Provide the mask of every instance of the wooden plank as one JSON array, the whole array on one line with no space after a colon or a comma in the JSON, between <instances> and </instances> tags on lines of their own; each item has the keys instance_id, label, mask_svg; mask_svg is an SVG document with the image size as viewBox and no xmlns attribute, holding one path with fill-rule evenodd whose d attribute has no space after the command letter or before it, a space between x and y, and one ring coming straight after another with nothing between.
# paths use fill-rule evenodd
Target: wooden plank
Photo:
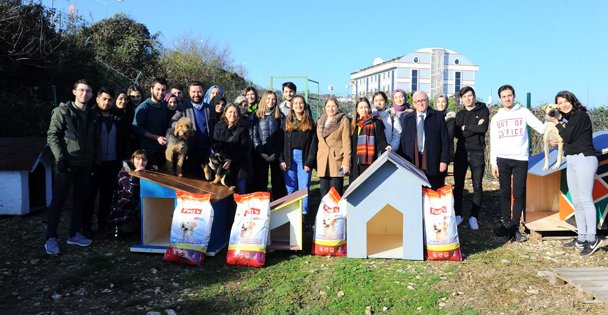
<instances>
[{"instance_id":1,"label":"wooden plank","mask_svg":"<svg viewBox=\"0 0 608 315\"><path fill-rule=\"evenodd\" d=\"M563 221L559 217L559 213L555 213L544 218L531 222L525 224L526 228L530 230L535 232L548 231L576 231L576 227L573 226Z\"/></svg>"},{"instance_id":2,"label":"wooden plank","mask_svg":"<svg viewBox=\"0 0 608 315\"><path fill-rule=\"evenodd\" d=\"M152 171L142 171L140 172L132 172L131 175L139 178L148 180L157 184L177 190L200 194L208 193L211 194L211 202L221 200L233 194L227 186L213 184L203 180L199 180L171 175Z\"/></svg>"},{"instance_id":3,"label":"wooden plank","mask_svg":"<svg viewBox=\"0 0 608 315\"><path fill-rule=\"evenodd\" d=\"M590 268L556 268L550 277L549 280L552 285L562 285L566 283L573 286L579 290L575 294L579 299L590 300L593 302L597 302L608 303L608 268L604 267L592 267Z\"/></svg>"}]
</instances>

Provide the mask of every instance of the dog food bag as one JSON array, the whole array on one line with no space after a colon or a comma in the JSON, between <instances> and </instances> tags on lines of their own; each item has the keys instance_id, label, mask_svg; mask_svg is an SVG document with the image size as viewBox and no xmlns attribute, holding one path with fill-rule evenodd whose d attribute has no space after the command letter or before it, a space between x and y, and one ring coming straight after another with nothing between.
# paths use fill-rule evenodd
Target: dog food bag
<instances>
[{"instance_id":1,"label":"dog food bag","mask_svg":"<svg viewBox=\"0 0 608 315\"><path fill-rule=\"evenodd\" d=\"M423 198L425 238L426 242L426 255L428 260L448 260L461 261L462 258L454 209L454 203L451 185L447 185L435 191L428 188L423 188Z\"/></svg>"},{"instance_id":2,"label":"dog food bag","mask_svg":"<svg viewBox=\"0 0 608 315\"><path fill-rule=\"evenodd\" d=\"M265 265L266 247L269 234L270 218L270 193L266 192L256 192L248 194L240 195L235 193L234 198L237 205L234 222L232 226L229 243L227 257L227 263L231 265L241 265L257 267L261 267Z\"/></svg>"},{"instance_id":3,"label":"dog food bag","mask_svg":"<svg viewBox=\"0 0 608 315\"><path fill-rule=\"evenodd\" d=\"M313 246L313 254L325 256L346 256L347 252L346 243L346 204L333 186L328 193L322 199L316 217L315 224Z\"/></svg>"},{"instance_id":4,"label":"dog food bag","mask_svg":"<svg viewBox=\"0 0 608 315\"><path fill-rule=\"evenodd\" d=\"M210 202L210 194L194 194L181 191L176 191L177 205L174 211L171 228L170 241L170 245L167 249L164 256L164 260L170 262L192 265L202 265L210 238L213 218L213 209Z\"/></svg>"}]
</instances>

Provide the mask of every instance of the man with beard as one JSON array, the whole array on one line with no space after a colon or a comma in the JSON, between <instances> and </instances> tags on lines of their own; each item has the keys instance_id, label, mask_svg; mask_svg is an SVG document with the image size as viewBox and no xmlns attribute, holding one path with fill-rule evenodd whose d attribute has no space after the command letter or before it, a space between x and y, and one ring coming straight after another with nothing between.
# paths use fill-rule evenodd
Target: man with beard
<instances>
[{"instance_id":1,"label":"man with beard","mask_svg":"<svg viewBox=\"0 0 608 315\"><path fill-rule=\"evenodd\" d=\"M196 178L203 178L202 162L207 162L209 156L211 145L211 141L209 127L209 120L211 116L210 108L203 103L203 99L204 95L202 83L198 81L194 81L189 84L188 93L191 101L186 101L179 105L171 121L172 127L181 117L188 117L193 123L193 127L195 131L194 135L189 138L188 145L187 159L183 166L184 174Z\"/></svg>"},{"instance_id":2,"label":"man with beard","mask_svg":"<svg viewBox=\"0 0 608 315\"><path fill-rule=\"evenodd\" d=\"M94 213L96 196L99 192L99 204L97 218L98 233L110 232L107 218L111 208L113 192L117 184L116 177L121 167L121 161L128 158L129 149L128 145L129 127L127 120L114 109L114 97L111 91L104 87L102 87L98 90L96 100L97 106L94 110L96 117L96 131L100 136L100 146L98 147L96 160L98 164L94 165L93 179L91 183L90 192L87 205L84 210L82 224L82 230L84 235L90 238L92 235L92 218Z\"/></svg>"},{"instance_id":3,"label":"man with beard","mask_svg":"<svg viewBox=\"0 0 608 315\"><path fill-rule=\"evenodd\" d=\"M152 96L143 102L136 108L135 115L133 122L133 127L139 139L140 147L147 151L149 162L153 168L157 169L165 163L164 151L167 141L165 136L168 125L168 120L169 110L163 103L164 96L166 91L167 81L163 78L155 78L152 83L150 91Z\"/></svg>"}]
</instances>

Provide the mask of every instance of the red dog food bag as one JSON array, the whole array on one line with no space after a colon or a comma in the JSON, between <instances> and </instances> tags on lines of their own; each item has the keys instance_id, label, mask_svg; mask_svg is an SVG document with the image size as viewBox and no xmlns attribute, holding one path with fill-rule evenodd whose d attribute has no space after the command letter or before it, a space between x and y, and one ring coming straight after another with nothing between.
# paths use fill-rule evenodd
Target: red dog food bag
<instances>
[{"instance_id":1,"label":"red dog food bag","mask_svg":"<svg viewBox=\"0 0 608 315\"><path fill-rule=\"evenodd\" d=\"M445 260L462 261L462 256L459 241L457 226L455 218L454 206L454 202L451 185L447 185L435 191L428 188L423 188L423 200L425 229L426 251L427 260Z\"/></svg>"},{"instance_id":2,"label":"red dog food bag","mask_svg":"<svg viewBox=\"0 0 608 315\"><path fill-rule=\"evenodd\" d=\"M234 193L234 198L237 205L234 222L232 226L229 243L227 257L227 263L231 265L241 265L257 267L262 267L265 263L266 246L269 234L270 218L270 193L266 192L256 192L248 194L240 195Z\"/></svg>"},{"instance_id":3,"label":"red dog food bag","mask_svg":"<svg viewBox=\"0 0 608 315\"><path fill-rule=\"evenodd\" d=\"M171 228L170 241L170 245L167 249L164 256L164 260L170 262L192 265L202 265L209 242L213 219L213 209L210 202L210 194L194 194L181 191L176 191L177 205L174 211Z\"/></svg>"},{"instance_id":4,"label":"red dog food bag","mask_svg":"<svg viewBox=\"0 0 608 315\"><path fill-rule=\"evenodd\" d=\"M346 243L346 206L345 202L333 186L330 190L322 199L316 216L313 245L313 254L324 256L346 256L347 252Z\"/></svg>"}]
</instances>

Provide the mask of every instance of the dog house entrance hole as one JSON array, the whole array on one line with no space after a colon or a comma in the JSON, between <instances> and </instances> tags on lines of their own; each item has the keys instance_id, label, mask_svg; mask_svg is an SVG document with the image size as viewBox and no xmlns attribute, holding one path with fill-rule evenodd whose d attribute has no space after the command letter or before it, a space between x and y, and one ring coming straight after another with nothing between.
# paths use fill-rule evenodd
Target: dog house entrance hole
<instances>
[{"instance_id":1,"label":"dog house entrance hole","mask_svg":"<svg viewBox=\"0 0 608 315\"><path fill-rule=\"evenodd\" d=\"M367 256L374 258L403 258L403 214L390 205L386 205L373 217L367 223Z\"/></svg>"},{"instance_id":2,"label":"dog house entrance hole","mask_svg":"<svg viewBox=\"0 0 608 315\"><path fill-rule=\"evenodd\" d=\"M147 245L164 246L168 246L169 244L173 214L175 206L175 199L171 198L142 198L142 214L143 224L142 228L143 244Z\"/></svg>"}]
</instances>

